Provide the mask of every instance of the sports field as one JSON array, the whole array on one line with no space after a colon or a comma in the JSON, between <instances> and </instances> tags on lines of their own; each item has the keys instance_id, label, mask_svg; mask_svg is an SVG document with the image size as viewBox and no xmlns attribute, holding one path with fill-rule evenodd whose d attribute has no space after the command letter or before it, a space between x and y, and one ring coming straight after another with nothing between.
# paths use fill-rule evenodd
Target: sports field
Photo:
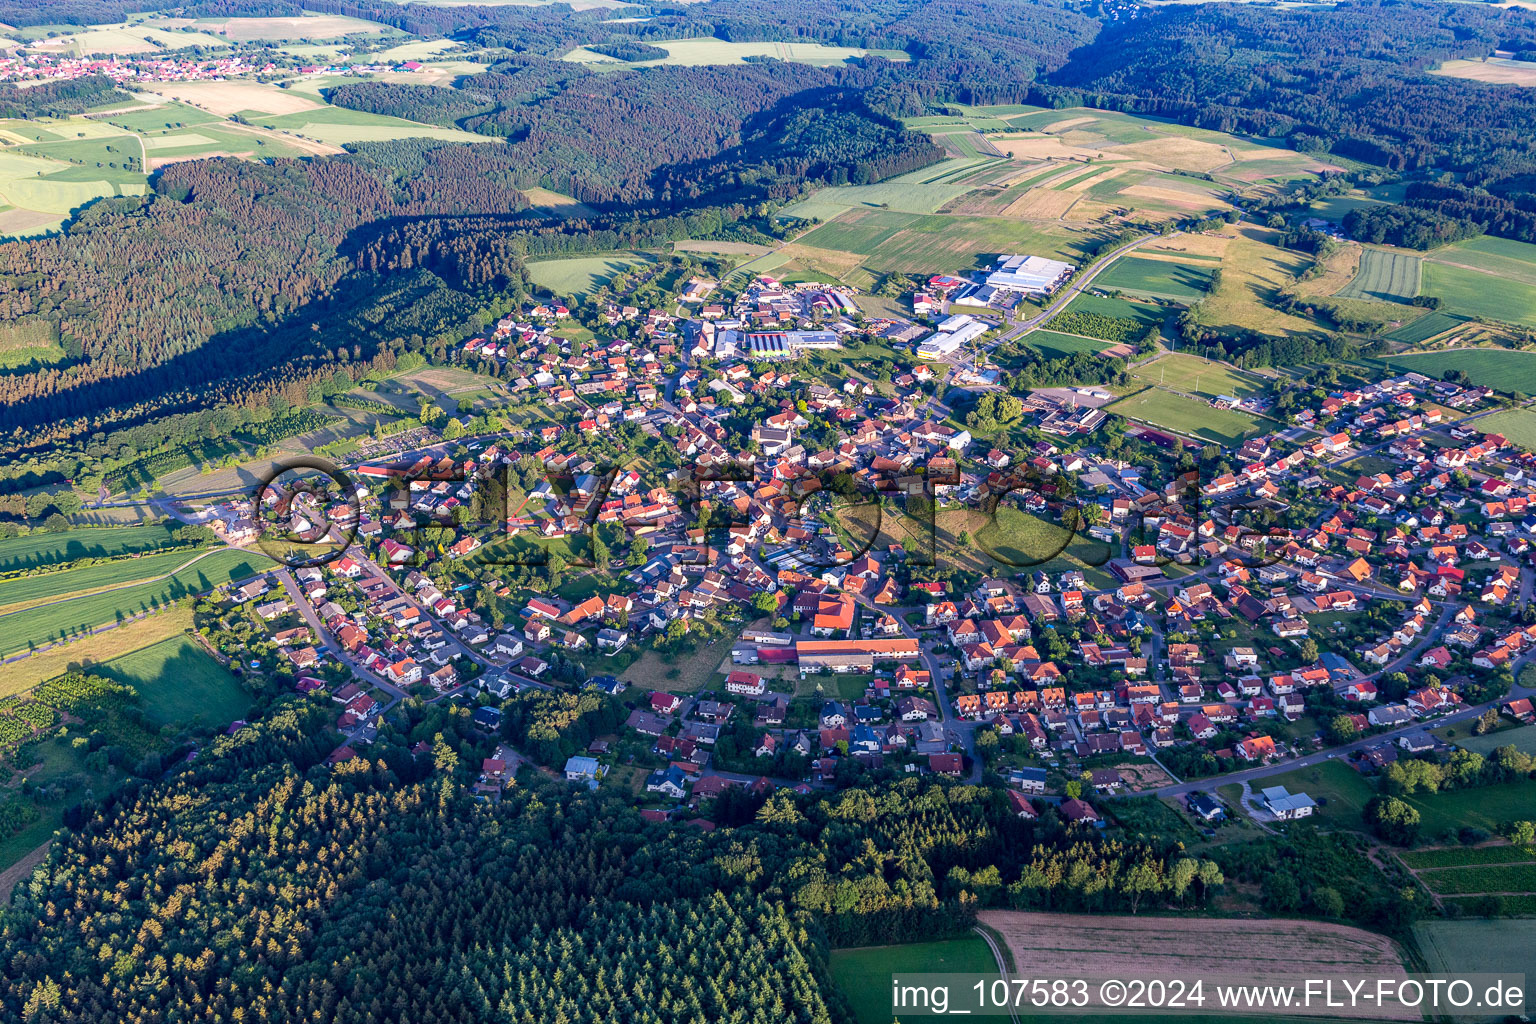
<instances>
[{"instance_id":1,"label":"sports field","mask_svg":"<svg viewBox=\"0 0 1536 1024\"><path fill-rule=\"evenodd\" d=\"M1438 378L1452 371L1464 371L1473 383L1505 391L1519 391L1529 395L1536 394L1536 353L1497 348L1476 348L1398 355L1383 360L1389 367L1401 372L1411 371Z\"/></svg>"},{"instance_id":2,"label":"sports field","mask_svg":"<svg viewBox=\"0 0 1536 1024\"><path fill-rule=\"evenodd\" d=\"M1263 393L1267 388L1258 378L1221 363L1212 362L1186 353L1169 353L1137 367L1131 374L1132 378L1145 385L1154 385L1188 393L1216 397L1222 395L1242 397Z\"/></svg>"},{"instance_id":3,"label":"sports field","mask_svg":"<svg viewBox=\"0 0 1536 1024\"><path fill-rule=\"evenodd\" d=\"M133 686L139 692L146 717L156 726L173 722L193 722L210 726L224 726L241 714L250 706L250 700L234 677L193 640L185 636L177 636L94 667L93 673Z\"/></svg>"},{"instance_id":4,"label":"sports field","mask_svg":"<svg viewBox=\"0 0 1536 1024\"><path fill-rule=\"evenodd\" d=\"M643 253L621 253L617 254L529 262L528 269L530 278L535 285L557 296L568 297L585 295L606 284L619 274L652 261L652 257Z\"/></svg>"},{"instance_id":5,"label":"sports field","mask_svg":"<svg viewBox=\"0 0 1536 1024\"><path fill-rule=\"evenodd\" d=\"M1407 304L1420 293L1421 261L1419 257L1400 252L1367 248L1362 251L1358 273L1343 289L1336 293L1339 298L1370 299Z\"/></svg>"},{"instance_id":6,"label":"sports field","mask_svg":"<svg viewBox=\"0 0 1536 1024\"><path fill-rule=\"evenodd\" d=\"M1177 300L1193 300L1202 297L1210 288L1215 275L1215 268L1204 265L1195 265L1127 256L1118 260L1108 268L1094 277L1093 286L1098 289L1125 292L1129 294Z\"/></svg>"},{"instance_id":7,"label":"sports field","mask_svg":"<svg viewBox=\"0 0 1536 1024\"><path fill-rule=\"evenodd\" d=\"M1231 446L1239 444L1246 433L1260 431L1264 422L1247 413L1213 408L1205 401L1155 387L1150 387L1107 407L1113 413L1183 435Z\"/></svg>"}]
</instances>

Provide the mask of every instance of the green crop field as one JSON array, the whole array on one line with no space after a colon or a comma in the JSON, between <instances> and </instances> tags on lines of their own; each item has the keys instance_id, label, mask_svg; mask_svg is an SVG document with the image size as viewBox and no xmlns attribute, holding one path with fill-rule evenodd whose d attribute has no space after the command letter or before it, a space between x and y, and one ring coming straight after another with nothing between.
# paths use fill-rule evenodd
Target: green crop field
<instances>
[{"instance_id":1,"label":"green crop field","mask_svg":"<svg viewBox=\"0 0 1536 1024\"><path fill-rule=\"evenodd\" d=\"M337 107L325 107L319 109L255 118L255 123L274 130L285 131L335 145L367 141L384 141L406 138L429 138L450 141L496 143L501 139L450 128L422 124L400 118Z\"/></svg>"},{"instance_id":2,"label":"green crop field","mask_svg":"<svg viewBox=\"0 0 1536 1024\"><path fill-rule=\"evenodd\" d=\"M1483 235L1435 249L1426 258L1431 262L1463 266L1529 285L1536 285L1536 244L1501 238L1489 235Z\"/></svg>"},{"instance_id":3,"label":"green crop field","mask_svg":"<svg viewBox=\"0 0 1536 1024\"><path fill-rule=\"evenodd\" d=\"M1496 865L1479 865L1446 868L1420 872L1419 878L1436 894L1465 895L1484 893L1536 893L1536 860L1528 863Z\"/></svg>"},{"instance_id":4,"label":"green crop field","mask_svg":"<svg viewBox=\"0 0 1536 1024\"><path fill-rule=\"evenodd\" d=\"M1503 846L1467 847L1455 847L1415 851L1404 851L1399 854L1400 859L1410 868L1435 868L1495 864L1520 863L1536 860L1536 855L1528 848L1507 845Z\"/></svg>"},{"instance_id":5,"label":"green crop field","mask_svg":"<svg viewBox=\"0 0 1536 1024\"><path fill-rule=\"evenodd\" d=\"M1078 263L1083 257L1080 236L1063 227L992 217L925 215L884 210L854 209L798 239L805 245L861 255L867 267L873 271L919 274L945 273L960 274L976 269L981 261L1001 253L1031 253Z\"/></svg>"},{"instance_id":6,"label":"green crop field","mask_svg":"<svg viewBox=\"0 0 1536 1024\"><path fill-rule=\"evenodd\" d=\"M1061 358L1068 355L1082 353L1091 355L1103 350L1109 343L1102 340L1087 337L1061 333L1049 330L1036 330L1018 339L1026 346L1036 349L1049 358Z\"/></svg>"},{"instance_id":7,"label":"green crop field","mask_svg":"<svg viewBox=\"0 0 1536 1024\"><path fill-rule=\"evenodd\" d=\"M1359 268L1354 278L1336 293L1338 298L1370 299L1407 304L1421 292L1421 258L1404 253L1366 248L1362 252Z\"/></svg>"},{"instance_id":8,"label":"green crop field","mask_svg":"<svg viewBox=\"0 0 1536 1024\"><path fill-rule=\"evenodd\" d=\"M20 577L0 582L0 608L169 574L195 557L196 552L184 549L144 555L136 558L95 563L90 565Z\"/></svg>"},{"instance_id":9,"label":"green crop field","mask_svg":"<svg viewBox=\"0 0 1536 1024\"><path fill-rule=\"evenodd\" d=\"M1536 978L1536 919L1500 920L1453 920L1431 919L1415 923L1413 931L1431 972L1440 973L1484 972L1489 973L1522 973Z\"/></svg>"},{"instance_id":10,"label":"green crop field","mask_svg":"<svg viewBox=\"0 0 1536 1024\"><path fill-rule=\"evenodd\" d=\"M163 580L140 583L119 589L90 595L66 602L32 607L0 616L0 654L6 654L52 641L69 634L103 625L215 587L251 577L270 568L272 563L263 554L230 549L216 552Z\"/></svg>"},{"instance_id":11,"label":"green crop field","mask_svg":"<svg viewBox=\"0 0 1536 1024\"><path fill-rule=\"evenodd\" d=\"M95 674L134 686L142 700L146 717L155 725L186 722L212 726L224 726L245 712L251 702L236 679L191 638L179 636L106 662L91 671Z\"/></svg>"},{"instance_id":12,"label":"green crop field","mask_svg":"<svg viewBox=\"0 0 1536 1024\"><path fill-rule=\"evenodd\" d=\"M1439 379L1451 371L1464 371L1474 384L1491 387L1503 391L1519 391L1529 395L1536 394L1536 353L1496 348L1477 348L1425 353L1411 353L1386 358L1381 361L1396 372L1416 372Z\"/></svg>"},{"instance_id":13,"label":"green crop field","mask_svg":"<svg viewBox=\"0 0 1536 1024\"><path fill-rule=\"evenodd\" d=\"M1238 445L1245 434L1263 429L1263 421L1247 413L1213 408L1205 401L1155 387L1151 387L1107 407L1111 412L1186 436L1211 441L1225 445Z\"/></svg>"},{"instance_id":14,"label":"green crop field","mask_svg":"<svg viewBox=\"0 0 1536 1024\"><path fill-rule=\"evenodd\" d=\"M38 533L0 540L0 572L62 563L88 557L104 557L121 554L154 550L172 544L177 522L132 526L83 528L57 533Z\"/></svg>"},{"instance_id":15,"label":"green crop field","mask_svg":"<svg viewBox=\"0 0 1536 1024\"><path fill-rule=\"evenodd\" d=\"M1531 326L1536 325L1536 286L1520 281L1511 280L1478 270L1432 260L1425 263L1423 278L1423 293L1440 299L1447 310L1478 318L1483 318Z\"/></svg>"},{"instance_id":16,"label":"green crop field","mask_svg":"<svg viewBox=\"0 0 1536 1024\"><path fill-rule=\"evenodd\" d=\"M978 935L965 938L899 945L836 949L830 953L830 968L835 982L848 1001L858 1024L890 1024L893 1018L891 988L893 974L948 973L997 974L997 961L986 944ZM973 1017L968 1019L997 1019L984 1017Z\"/></svg>"},{"instance_id":17,"label":"green crop field","mask_svg":"<svg viewBox=\"0 0 1536 1024\"><path fill-rule=\"evenodd\" d=\"M1093 284L1097 289L1120 291L1135 295L1178 300L1193 300L1202 296L1210 289L1216 268L1129 256L1120 259L1093 278Z\"/></svg>"},{"instance_id":18,"label":"green crop field","mask_svg":"<svg viewBox=\"0 0 1536 1024\"><path fill-rule=\"evenodd\" d=\"M530 278L535 285L557 296L578 296L587 294L606 284L616 276L651 261L652 257L642 253L621 253L604 256L594 256L530 262L528 266Z\"/></svg>"},{"instance_id":19,"label":"green crop field","mask_svg":"<svg viewBox=\"0 0 1536 1024\"><path fill-rule=\"evenodd\" d=\"M1530 451L1536 451L1536 412L1528 409L1511 409L1498 412L1476 421L1477 430L1503 434L1514 444ZM1473 737L1478 740L1493 738L1491 737Z\"/></svg>"},{"instance_id":20,"label":"green crop field","mask_svg":"<svg viewBox=\"0 0 1536 1024\"><path fill-rule=\"evenodd\" d=\"M1143 364L1132 372L1131 377L1145 385L1155 385L1180 391L1212 397L1223 395L1245 397L1262 393L1267 390L1263 380L1221 363L1212 362L1184 353L1170 353Z\"/></svg>"},{"instance_id":21,"label":"green crop field","mask_svg":"<svg viewBox=\"0 0 1536 1024\"><path fill-rule=\"evenodd\" d=\"M803 201L780 210L777 217L828 221L849 209L859 207L888 209L902 212L923 214L936 212L941 207L971 190L971 185L946 183L887 183L874 185L844 186L821 189Z\"/></svg>"},{"instance_id":22,"label":"green crop field","mask_svg":"<svg viewBox=\"0 0 1536 1024\"><path fill-rule=\"evenodd\" d=\"M1418 344L1438 335L1452 330L1469 322L1469 318L1463 315L1435 311L1414 320L1385 335L1388 340L1409 344Z\"/></svg>"},{"instance_id":23,"label":"green crop field","mask_svg":"<svg viewBox=\"0 0 1536 1024\"><path fill-rule=\"evenodd\" d=\"M185 104L170 102L161 106L112 114L102 120L132 132L145 133L219 122L219 118L215 115Z\"/></svg>"}]
</instances>

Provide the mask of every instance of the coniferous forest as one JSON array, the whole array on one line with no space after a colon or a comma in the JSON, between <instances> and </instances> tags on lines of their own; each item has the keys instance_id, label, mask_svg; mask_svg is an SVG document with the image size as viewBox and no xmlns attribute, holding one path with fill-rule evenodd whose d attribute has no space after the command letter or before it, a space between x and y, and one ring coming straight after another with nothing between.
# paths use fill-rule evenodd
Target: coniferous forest
<instances>
[{"instance_id":1,"label":"coniferous forest","mask_svg":"<svg viewBox=\"0 0 1536 1024\"><path fill-rule=\"evenodd\" d=\"M215 743L164 780L142 783L70 813L71 831L0 916L0 958L7 966L0 1018L36 1021L323 1020L344 1023L388 1020L635 1021L829 1021L846 1019L825 973L828 944L872 944L964 932L980 906L1076 910L1198 907L1221 885L1221 869L1159 839L1111 840L1049 814L1034 824L1014 818L999 790L911 779L822 797L738 794L716 812L741 824L712 832L646 821L624 800L528 773L494 805L475 799L466 784L493 741L468 725L468 715L416 704L362 758L328 766L329 712L297 702Z\"/></svg>"}]
</instances>

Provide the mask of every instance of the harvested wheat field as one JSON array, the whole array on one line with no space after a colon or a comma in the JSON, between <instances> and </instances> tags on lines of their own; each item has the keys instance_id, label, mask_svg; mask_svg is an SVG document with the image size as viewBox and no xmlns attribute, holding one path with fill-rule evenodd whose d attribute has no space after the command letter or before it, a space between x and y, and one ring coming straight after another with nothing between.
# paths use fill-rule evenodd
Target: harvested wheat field
<instances>
[{"instance_id":1,"label":"harvested wheat field","mask_svg":"<svg viewBox=\"0 0 1536 1024\"><path fill-rule=\"evenodd\" d=\"M1208 997L1214 985L1298 983L1307 978L1406 978L1406 972L1395 944L1389 938L1348 926L1309 921L1076 915L987 910L978 916L979 921L1000 933L1013 956L1016 977L1051 979L1059 977L1088 979L1090 995L1096 994L1097 982L1110 979L1204 979ZM1418 1012L1390 1006L1369 1015L1383 1019L1420 1019Z\"/></svg>"},{"instance_id":2,"label":"harvested wheat field","mask_svg":"<svg viewBox=\"0 0 1536 1024\"><path fill-rule=\"evenodd\" d=\"M1047 188L1034 188L1008 206L1004 212L1006 216L1040 219L1058 219L1064 215L1080 197L1080 193L1054 190Z\"/></svg>"},{"instance_id":3,"label":"harvested wheat field","mask_svg":"<svg viewBox=\"0 0 1536 1024\"><path fill-rule=\"evenodd\" d=\"M1235 157L1227 147L1205 141L1174 136L1166 136L1115 147L1115 154L1121 156L1128 156L1164 167L1201 172L1209 171L1233 163Z\"/></svg>"},{"instance_id":4,"label":"harvested wheat field","mask_svg":"<svg viewBox=\"0 0 1536 1024\"><path fill-rule=\"evenodd\" d=\"M1081 116L1062 120L1037 129L1043 133L1056 133L1065 131L1082 124L1095 122L1097 118L1089 116Z\"/></svg>"},{"instance_id":5,"label":"harvested wheat field","mask_svg":"<svg viewBox=\"0 0 1536 1024\"><path fill-rule=\"evenodd\" d=\"M1137 255L1176 255L1203 256L1220 258L1225 255L1233 236L1212 232L1198 234L1186 233L1160 241L1156 246L1146 246L1138 249Z\"/></svg>"},{"instance_id":6,"label":"harvested wheat field","mask_svg":"<svg viewBox=\"0 0 1536 1024\"><path fill-rule=\"evenodd\" d=\"M255 82L231 80L143 83L141 87L160 96L181 101L224 117L250 111L273 115L302 112L319 108L324 105L297 92Z\"/></svg>"},{"instance_id":7,"label":"harvested wheat field","mask_svg":"<svg viewBox=\"0 0 1536 1024\"><path fill-rule=\"evenodd\" d=\"M1432 74L1475 80L1492 84L1505 84L1529 87L1536 86L1536 63L1495 58L1482 60L1447 60Z\"/></svg>"},{"instance_id":8,"label":"harvested wheat field","mask_svg":"<svg viewBox=\"0 0 1536 1024\"><path fill-rule=\"evenodd\" d=\"M1001 151L1016 159L1025 160L1104 158L1110 154L1100 149L1072 145L1052 136L1030 135L1021 137L995 136L990 139Z\"/></svg>"},{"instance_id":9,"label":"harvested wheat field","mask_svg":"<svg viewBox=\"0 0 1536 1024\"><path fill-rule=\"evenodd\" d=\"M1111 166L1096 174L1080 178L1063 187L1063 191L1070 193L1083 193L1091 187L1097 186L1128 172L1134 168L1122 166Z\"/></svg>"},{"instance_id":10,"label":"harvested wheat field","mask_svg":"<svg viewBox=\"0 0 1536 1024\"><path fill-rule=\"evenodd\" d=\"M1120 195L1155 200L1188 210L1205 210L1228 205L1211 196L1152 185L1137 184L1121 190Z\"/></svg>"}]
</instances>

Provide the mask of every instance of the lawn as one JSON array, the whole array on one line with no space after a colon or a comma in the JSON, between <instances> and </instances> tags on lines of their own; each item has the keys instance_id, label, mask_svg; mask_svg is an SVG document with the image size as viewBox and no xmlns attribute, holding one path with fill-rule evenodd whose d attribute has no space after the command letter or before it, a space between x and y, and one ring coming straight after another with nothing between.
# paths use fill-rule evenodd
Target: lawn
<instances>
[{"instance_id":1,"label":"lawn","mask_svg":"<svg viewBox=\"0 0 1536 1024\"><path fill-rule=\"evenodd\" d=\"M1362 830L1364 825L1361 815L1366 803L1376 794L1371 782L1340 760L1327 760L1322 763L1267 777L1251 784L1255 792L1273 786L1283 786L1292 793L1306 793L1320 804L1316 817L1330 824L1354 830Z\"/></svg>"},{"instance_id":2,"label":"lawn","mask_svg":"<svg viewBox=\"0 0 1536 1024\"><path fill-rule=\"evenodd\" d=\"M1107 544L1004 504L999 506L992 521L986 523L983 512L975 514L984 525L971 529L970 544L961 545L957 536L948 540L958 562L961 551L979 553L978 560L995 571L1001 566L1017 569L1042 569L1048 572L1059 572L1074 568L1088 571L1084 574L1091 577L1101 576L1100 567L1107 563L1113 553ZM943 551L948 535L949 520L940 512L938 544Z\"/></svg>"},{"instance_id":3,"label":"lawn","mask_svg":"<svg viewBox=\"0 0 1536 1024\"><path fill-rule=\"evenodd\" d=\"M608 283L616 276L652 261L653 257L645 253L630 252L598 256L592 256L530 262L528 268L530 278L535 285L557 296L572 297L585 295Z\"/></svg>"},{"instance_id":4,"label":"lawn","mask_svg":"<svg viewBox=\"0 0 1536 1024\"><path fill-rule=\"evenodd\" d=\"M1455 739L1456 745L1486 755L1500 747L1512 745L1525 754L1536 755L1536 725L1530 725L1480 736L1470 736Z\"/></svg>"},{"instance_id":5,"label":"lawn","mask_svg":"<svg viewBox=\"0 0 1536 1024\"><path fill-rule=\"evenodd\" d=\"M655 650L647 650L619 676L632 685L680 693L696 692L719 680L719 669L730 654L730 643L722 641L707 642L669 662Z\"/></svg>"},{"instance_id":6,"label":"lawn","mask_svg":"<svg viewBox=\"0 0 1536 1024\"><path fill-rule=\"evenodd\" d=\"M1536 394L1536 353L1498 348L1477 348L1398 355L1381 360L1396 372L1416 372L1438 379L1453 371L1464 371L1473 384L1487 386L1503 391L1519 391L1529 395Z\"/></svg>"},{"instance_id":7,"label":"lawn","mask_svg":"<svg viewBox=\"0 0 1536 1024\"><path fill-rule=\"evenodd\" d=\"M1159 357L1136 368L1130 376L1143 384L1169 388L1173 390L1213 397L1224 395L1243 397L1261 394L1267 390L1264 382L1253 376L1221 363L1213 362L1186 353L1171 353Z\"/></svg>"},{"instance_id":8,"label":"lawn","mask_svg":"<svg viewBox=\"0 0 1536 1024\"><path fill-rule=\"evenodd\" d=\"M146 718L157 727L173 722L223 727L238 717L250 707L250 700L235 678L196 642L185 636L178 636L96 666L94 673L135 687L140 695Z\"/></svg>"},{"instance_id":9,"label":"lawn","mask_svg":"<svg viewBox=\"0 0 1536 1024\"><path fill-rule=\"evenodd\" d=\"M1134 295L1177 300L1194 300L1204 296L1210 290L1216 271L1215 267L1191 265L1164 260L1154 260L1129 255L1116 261L1093 279L1094 288L1122 292Z\"/></svg>"},{"instance_id":10,"label":"lawn","mask_svg":"<svg viewBox=\"0 0 1536 1024\"><path fill-rule=\"evenodd\" d=\"M54 640L71 633L125 619L135 614L162 606L172 601L253 576L270 568L270 560L260 553L230 549L216 552L165 579L135 584L118 590L102 592L63 603L39 606L0 616L0 655Z\"/></svg>"},{"instance_id":11,"label":"lawn","mask_svg":"<svg viewBox=\"0 0 1536 1024\"><path fill-rule=\"evenodd\" d=\"M0 572L68 562L87 557L104 557L134 552L150 551L173 544L173 531L181 524L169 522L142 526L84 528L58 533L37 533L0 540Z\"/></svg>"},{"instance_id":12,"label":"lawn","mask_svg":"<svg viewBox=\"0 0 1536 1024\"><path fill-rule=\"evenodd\" d=\"M1216 409L1204 401L1155 387L1150 387L1107 407L1113 413L1187 436L1230 446L1238 445L1245 434L1262 430L1264 422L1252 415L1232 410Z\"/></svg>"},{"instance_id":13,"label":"lawn","mask_svg":"<svg viewBox=\"0 0 1536 1024\"><path fill-rule=\"evenodd\" d=\"M1536 413L1528 409L1509 409L1492 414L1476 422L1477 430L1502 434L1514 444L1530 451L1536 451Z\"/></svg>"},{"instance_id":14,"label":"lawn","mask_svg":"<svg viewBox=\"0 0 1536 1024\"><path fill-rule=\"evenodd\" d=\"M964 938L898 945L836 949L830 953L830 967L835 984L848 1000L858 1024L890 1024L893 1019L891 989L893 976L905 973L998 974L998 965L988 946L978 935Z\"/></svg>"},{"instance_id":15,"label":"lawn","mask_svg":"<svg viewBox=\"0 0 1536 1024\"><path fill-rule=\"evenodd\" d=\"M1407 304L1420 293L1421 258L1405 253L1367 248L1362 251L1358 270L1354 278L1336 294L1339 298L1368 299Z\"/></svg>"}]
</instances>

